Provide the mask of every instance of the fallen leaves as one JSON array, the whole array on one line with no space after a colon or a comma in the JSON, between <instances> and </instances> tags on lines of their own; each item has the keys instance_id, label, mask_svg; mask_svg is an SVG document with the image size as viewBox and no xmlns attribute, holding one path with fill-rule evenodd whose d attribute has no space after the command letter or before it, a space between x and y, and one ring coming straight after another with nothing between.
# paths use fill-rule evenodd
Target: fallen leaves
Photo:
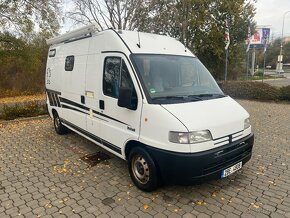
<instances>
[{"instance_id":1,"label":"fallen leaves","mask_svg":"<svg viewBox=\"0 0 290 218\"><path fill-rule=\"evenodd\" d=\"M258 175L265 175L265 167L261 166L256 167L258 168L258 172L255 173Z\"/></svg>"},{"instance_id":2,"label":"fallen leaves","mask_svg":"<svg viewBox=\"0 0 290 218\"><path fill-rule=\"evenodd\" d=\"M60 174L64 173L65 174L69 172L71 172L71 171L68 167L68 166L70 162L70 161L66 159L64 162L65 163L61 166L55 165L53 168L54 172L53 170L53 174Z\"/></svg>"},{"instance_id":3,"label":"fallen leaves","mask_svg":"<svg viewBox=\"0 0 290 218\"><path fill-rule=\"evenodd\" d=\"M146 204L143 206L144 210L147 210L149 207L150 206Z\"/></svg>"},{"instance_id":4,"label":"fallen leaves","mask_svg":"<svg viewBox=\"0 0 290 218\"><path fill-rule=\"evenodd\" d=\"M48 203L48 204L45 205L46 208L52 208L52 205Z\"/></svg>"},{"instance_id":5,"label":"fallen leaves","mask_svg":"<svg viewBox=\"0 0 290 218\"><path fill-rule=\"evenodd\" d=\"M206 202L202 201L196 201L194 202L193 203L193 204L200 205L206 205Z\"/></svg>"},{"instance_id":6,"label":"fallen leaves","mask_svg":"<svg viewBox=\"0 0 290 218\"><path fill-rule=\"evenodd\" d=\"M251 206L256 209L259 209L262 205L262 203L254 202L256 203L251 203Z\"/></svg>"}]
</instances>

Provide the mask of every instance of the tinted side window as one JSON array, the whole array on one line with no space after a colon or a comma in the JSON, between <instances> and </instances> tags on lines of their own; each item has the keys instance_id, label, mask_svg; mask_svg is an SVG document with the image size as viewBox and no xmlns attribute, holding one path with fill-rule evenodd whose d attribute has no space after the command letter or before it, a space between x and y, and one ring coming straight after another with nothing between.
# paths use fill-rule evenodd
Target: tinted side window
<instances>
[{"instance_id":1,"label":"tinted side window","mask_svg":"<svg viewBox=\"0 0 290 218\"><path fill-rule=\"evenodd\" d=\"M120 87L129 88L133 89L133 83L131 78L127 67L125 63L123 62L125 61L122 61L121 76L121 83Z\"/></svg>"},{"instance_id":2,"label":"tinted side window","mask_svg":"<svg viewBox=\"0 0 290 218\"><path fill-rule=\"evenodd\" d=\"M137 97L135 89L127 67L124 61L119 57L107 57L105 60L104 67L103 86L103 90L104 94L115 98L118 98L119 94L119 89L120 87L129 88L133 89L133 95Z\"/></svg>"},{"instance_id":3,"label":"tinted side window","mask_svg":"<svg viewBox=\"0 0 290 218\"><path fill-rule=\"evenodd\" d=\"M72 71L74 67L74 56L67 56L65 62L65 71Z\"/></svg>"},{"instance_id":4,"label":"tinted side window","mask_svg":"<svg viewBox=\"0 0 290 218\"><path fill-rule=\"evenodd\" d=\"M49 57L54 57L56 54L56 49L53 49L49 50Z\"/></svg>"},{"instance_id":5,"label":"tinted side window","mask_svg":"<svg viewBox=\"0 0 290 218\"><path fill-rule=\"evenodd\" d=\"M117 57L107 57L105 60L104 70L103 83L103 90L104 94L115 98L118 98L119 87L120 81L121 61L121 58Z\"/></svg>"}]
</instances>

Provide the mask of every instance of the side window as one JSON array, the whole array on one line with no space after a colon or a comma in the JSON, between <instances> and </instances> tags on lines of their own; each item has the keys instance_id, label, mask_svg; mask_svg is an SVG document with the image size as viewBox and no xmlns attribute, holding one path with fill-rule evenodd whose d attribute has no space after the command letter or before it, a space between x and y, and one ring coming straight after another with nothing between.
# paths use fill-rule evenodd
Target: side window
<instances>
[{"instance_id":1,"label":"side window","mask_svg":"<svg viewBox=\"0 0 290 218\"><path fill-rule=\"evenodd\" d=\"M74 67L74 56L67 56L65 60L65 71L72 71Z\"/></svg>"},{"instance_id":2,"label":"side window","mask_svg":"<svg viewBox=\"0 0 290 218\"><path fill-rule=\"evenodd\" d=\"M49 55L48 53L49 57L54 57L56 54L56 49L52 49L50 50L49 51Z\"/></svg>"},{"instance_id":3,"label":"side window","mask_svg":"<svg viewBox=\"0 0 290 218\"><path fill-rule=\"evenodd\" d=\"M120 87L128 88L132 88L134 87L133 84L132 80L129 73L128 69L125 63L123 62L125 61L122 61L121 76L121 83Z\"/></svg>"},{"instance_id":4,"label":"side window","mask_svg":"<svg viewBox=\"0 0 290 218\"><path fill-rule=\"evenodd\" d=\"M104 67L103 86L103 90L104 94L115 98L118 98L119 94L119 87L134 88L133 83L131 78L127 67L124 61L119 57L107 57L105 60ZM136 95L135 89L133 93L134 94Z\"/></svg>"},{"instance_id":5,"label":"side window","mask_svg":"<svg viewBox=\"0 0 290 218\"><path fill-rule=\"evenodd\" d=\"M105 60L104 70L103 83L103 90L104 94L112 97L117 98L118 96L119 87L120 81L120 76L121 62L121 58L117 57L107 57Z\"/></svg>"}]
</instances>

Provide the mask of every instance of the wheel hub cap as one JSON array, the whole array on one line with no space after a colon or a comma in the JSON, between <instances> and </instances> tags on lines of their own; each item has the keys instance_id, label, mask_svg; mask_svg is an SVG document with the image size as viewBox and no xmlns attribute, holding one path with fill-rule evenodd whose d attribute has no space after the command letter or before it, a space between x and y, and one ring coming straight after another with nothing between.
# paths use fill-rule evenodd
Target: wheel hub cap
<instances>
[{"instance_id":1,"label":"wheel hub cap","mask_svg":"<svg viewBox=\"0 0 290 218\"><path fill-rule=\"evenodd\" d=\"M149 167L146 161L143 157L139 156L137 156L133 158L132 163L132 171L134 175L135 178L142 184L146 184L149 180Z\"/></svg>"}]
</instances>

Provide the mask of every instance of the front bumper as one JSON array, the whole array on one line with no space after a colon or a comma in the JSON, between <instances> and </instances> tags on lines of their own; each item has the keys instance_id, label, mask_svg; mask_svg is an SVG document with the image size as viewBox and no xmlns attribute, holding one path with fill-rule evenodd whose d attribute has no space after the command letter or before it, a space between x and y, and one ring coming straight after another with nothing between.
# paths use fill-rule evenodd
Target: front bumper
<instances>
[{"instance_id":1,"label":"front bumper","mask_svg":"<svg viewBox=\"0 0 290 218\"><path fill-rule=\"evenodd\" d=\"M254 142L254 135L250 133L250 135L240 140L234 142L230 144L206 151L195 153L181 153L168 151L159 149L149 146L146 147L151 156L154 160L157 166L161 176L163 183L168 184L190 184L204 180L221 178L221 171L241 161L243 165L250 160L252 154L252 150Z\"/></svg>"}]
</instances>

